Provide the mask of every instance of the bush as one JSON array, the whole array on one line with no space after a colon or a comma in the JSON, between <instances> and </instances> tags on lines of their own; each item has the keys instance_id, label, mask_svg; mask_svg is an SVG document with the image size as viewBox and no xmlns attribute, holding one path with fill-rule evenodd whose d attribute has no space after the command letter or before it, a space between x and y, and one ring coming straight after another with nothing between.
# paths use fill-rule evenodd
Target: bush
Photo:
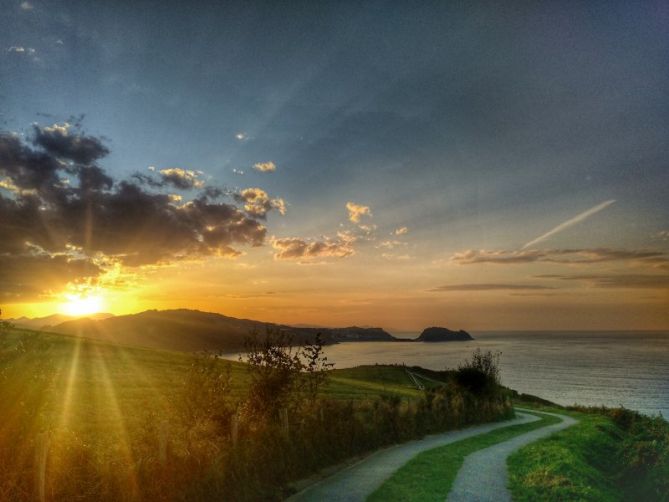
<instances>
[{"instance_id":1,"label":"bush","mask_svg":"<svg viewBox=\"0 0 669 502\"><path fill-rule=\"evenodd\" d=\"M491 382L486 374L482 371L476 368L464 367L458 370L455 375L456 382L462 387L475 394L482 394L489 387Z\"/></svg>"},{"instance_id":2,"label":"bush","mask_svg":"<svg viewBox=\"0 0 669 502\"><path fill-rule=\"evenodd\" d=\"M490 351L483 352L477 348L473 353L470 359L459 366L454 378L458 384L469 391L476 394L491 393L498 392L500 386L499 381L499 364L500 352L494 353Z\"/></svg>"}]
</instances>

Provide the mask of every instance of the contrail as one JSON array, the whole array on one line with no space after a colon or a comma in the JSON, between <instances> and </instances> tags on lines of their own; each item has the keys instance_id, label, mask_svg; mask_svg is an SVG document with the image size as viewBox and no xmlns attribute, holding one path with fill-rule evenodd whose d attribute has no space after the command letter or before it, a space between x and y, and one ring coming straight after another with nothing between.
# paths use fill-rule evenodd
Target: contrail
<instances>
[{"instance_id":1,"label":"contrail","mask_svg":"<svg viewBox=\"0 0 669 502\"><path fill-rule=\"evenodd\" d=\"M546 239L574 225L583 221L593 215L601 211L612 204L617 200L611 199L589 209L566 221L558 225L549 231L542 235L525 244L521 249L525 249Z\"/></svg>"}]
</instances>

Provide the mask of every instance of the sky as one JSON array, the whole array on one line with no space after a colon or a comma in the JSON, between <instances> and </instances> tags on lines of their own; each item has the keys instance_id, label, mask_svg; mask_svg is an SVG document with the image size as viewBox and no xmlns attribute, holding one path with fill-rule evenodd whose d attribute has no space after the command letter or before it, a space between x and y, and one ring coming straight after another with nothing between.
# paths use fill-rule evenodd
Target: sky
<instances>
[{"instance_id":1,"label":"sky","mask_svg":"<svg viewBox=\"0 0 669 502\"><path fill-rule=\"evenodd\" d=\"M333 326L372 325L398 331L418 330L433 324L474 330L669 329L669 56L669 7L666 2L518 2L501 4L468 2L109 2L0 0L0 255L0 302L5 318L102 310L121 315L151 308L191 308L268 321Z\"/></svg>"}]
</instances>

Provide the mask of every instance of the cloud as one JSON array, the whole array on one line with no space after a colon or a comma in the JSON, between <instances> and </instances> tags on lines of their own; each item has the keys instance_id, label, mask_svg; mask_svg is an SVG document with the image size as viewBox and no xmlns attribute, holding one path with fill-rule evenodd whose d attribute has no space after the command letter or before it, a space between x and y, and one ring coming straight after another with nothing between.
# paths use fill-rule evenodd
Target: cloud
<instances>
[{"instance_id":1,"label":"cloud","mask_svg":"<svg viewBox=\"0 0 669 502\"><path fill-rule=\"evenodd\" d=\"M406 246L406 243L400 241L394 240L387 240L380 242L377 247L377 248L392 249L402 246Z\"/></svg>"},{"instance_id":2,"label":"cloud","mask_svg":"<svg viewBox=\"0 0 669 502\"><path fill-rule=\"evenodd\" d=\"M237 201L244 204L244 209L251 215L262 218L265 218L268 212L275 209L282 215L286 215L286 206L285 201L281 198L271 198L266 191L256 187L250 187L242 190L234 196Z\"/></svg>"},{"instance_id":3,"label":"cloud","mask_svg":"<svg viewBox=\"0 0 669 502\"><path fill-rule=\"evenodd\" d=\"M276 171L276 166L274 162L270 161L266 162L260 162L253 165L253 169L254 169L261 172L272 172Z\"/></svg>"},{"instance_id":4,"label":"cloud","mask_svg":"<svg viewBox=\"0 0 669 502\"><path fill-rule=\"evenodd\" d=\"M568 275L545 274L534 277L545 279L552 279L564 281L579 281L586 282L594 287L599 288L628 289L669 289L669 275L665 274L596 274Z\"/></svg>"},{"instance_id":5,"label":"cloud","mask_svg":"<svg viewBox=\"0 0 669 502\"><path fill-rule=\"evenodd\" d=\"M391 235L398 236L404 235L408 233L408 227L404 226L396 229L392 232L391 231Z\"/></svg>"},{"instance_id":6,"label":"cloud","mask_svg":"<svg viewBox=\"0 0 669 502\"><path fill-rule=\"evenodd\" d=\"M34 7L33 6L30 2L26 1L24 1L20 4L20 8L25 11L28 11L33 10Z\"/></svg>"},{"instance_id":7,"label":"cloud","mask_svg":"<svg viewBox=\"0 0 669 502\"><path fill-rule=\"evenodd\" d=\"M37 52L34 48L19 46L10 46L7 50L7 52L11 53L20 54L33 55Z\"/></svg>"},{"instance_id":8,"label":"cloud","mask_svg":"<svg viewBox=\"0 0 669 502\"><path fill-rule=\"evenodd\" d=\"M375 239L375 235L374 234L377 228L377 226L373 224L370 225L360 224L357 226L361 233L361 235L370 240L374 240Z\"/></svg>"},{"instance_id":9,"label":"cloud","mask_svg":"<svg viewBox=\"0 0 669 502\"><path fill-rule=\"evenodd\" d=\"M661 241L664 242L669 241L669 230L663 230L658 232L652 236L653 240Z\"/></svg>"},{"instance_id":10,"label":"cloud","mask_svg":"<svg viewBox=\"0 0 669 502\"><path fill-rule=\"evenodd\" d=\"M45 293L59 290L65 283L79 281L95 277L101 272L100 268L86 259L78 259L63 255L52 256L27 252L26 254L18 255L4 253L0 254L0 301L6 302L31 301L37 300Z\"/></svg>"},{"instance_id":11,"label":"cloud","mask_svg":"<svg viewBox=\"0 0 669 502\"><path fill-rule=\"evenodd\" d=\"M521 249L525 249L545 240L556 234L565 230L583 221L606 208L616 202L615 200L611 199L589 209L566 221L558 225L542 235L525 244Z\"/></svg>"},{"instance_id":12,"label":"cloud","mask_svg":"<svg viewBox=\"0 0 669 502\"><path fill-rule=\"evenodd\" d=\"M61 124L57 124L47 127L33 126L34 136L33 143L55 158L80 164L89 165L99 159L109 154L109 150L102 143L99 139L94 137L85 135L77 132L73 132L71 124L66 122Z\"/></svg>"},{"instance_id":13,"label":"cloud","mask_svg":"<svg viewBox=\"0 0 669 502\"><path fill-rule=\"evenodd\" d=\"M306 262L319 258L343 258L356 254L353 245L355 238L348 234L340 233L337 238L305 239L297 237L281 238L272 238L270 242L275 251L274 258L278 260L296 260Z\"/></svg>"},{"instance_id":14,"label":"cloud","mask_svg":"<svg viewBox=\"0 0 669 502\"><path fill-rule=\"evenodd\" d=\"M518 290L548 290L556 288L539 285L517 284L484 283L467 283L463 284L444 285L428 290L434 292L463 291L488 291L509 290L513 291Z\"/></svg>"},{"instance_id":15,"label":"cloud","mask_svg":"<svg viewBox=\"0 0 669 502\"><path fill-rule=\"evenodd\" d=\"M387 253L383 253L382 252L381 257L387 260L396 261L407 261L411 259L411 256L407 254L398 255L396 254Z\"/></svg>"},{"instance_id":16,"label":"cloud","mask_svg":"<svg viewBox=\"0 0 669 502\"><path fill-rule=\"evenodd\" d=\"M360 237L352 232L348 230L344 230L337 232L337 238L341 241L345 243L352 244L358 241Z\"/></svg>"},{"instance_id":17,"label":"cloud","mask_svg":"<svg viewBox=\"0 0 669 502\"><path fill-rule=\"evenodd\" d=\"M48 269L38 264L51 263L53 280L44 283L43 290L64 286L66 282L98 273L101 263L118 263L129 266L160 264L208 256L238 256L237 246L261 246L265 240L266 230L257 214L252 214L234 204L219 201L222 192L214 187L203 186L197 195L185 201L178 201L174 194L157 193L133 180L114 180L96 162L110 152L100 139L72 129L67 123L46 127L34 126L35 135L26 141L13 134L0 134L0 179L4 188L0 193L0 254L6 275L5 263L26 264L23 274L42 273ZM17 296L18 280L0 281L0 292ZM38 289L39 281L23 278L27 290ZM278 201L271 206L282 211ZM78 249L76 256L72 255L72 249ZM181 183L182 188L191 183Z\"/></svg>"},{"instance_id":18,"label":"cloud","mask_svg":"<svg viewBox=\"0 0 669 502\"><path fill-rule=\"evenodd\" d=\"M606 248L597 248L585 249L563 249L523 250L519 251L513 250L471 250L455 253L451 256L451 261L461 265L465 265L485 263L500 264L512 264L541 262L571 264L587 264L618 261L630 261L659 266L669 264L669 257L665 252L649 250L622 250Z\"/></svg>"},{"instance_id":19,"label":"cloud","mask_svg":"<svg viewBox=\"0 0 669 502\"><path fill-rule=\"evenodd\" d=\"M197 178L203 173L199 171L188 170L176 167L163 169L159 171L163 184L167 185L171 185L178 189L185 190L199 188L203 188L205 185L204 181Z\"/></svg>"},{"instance_id":20,"label":"cloud","mask_svg":"<svg viewBox=\"0 0 669 502\"><path fill-rule=\"evenodd\" d=\"M350 201L346 203L346 208L348 212L348 217L351 222L355 223L359 223L363 216L372 216L372 214L369 206L360 205Z\"/></svg>"}]
</instances>

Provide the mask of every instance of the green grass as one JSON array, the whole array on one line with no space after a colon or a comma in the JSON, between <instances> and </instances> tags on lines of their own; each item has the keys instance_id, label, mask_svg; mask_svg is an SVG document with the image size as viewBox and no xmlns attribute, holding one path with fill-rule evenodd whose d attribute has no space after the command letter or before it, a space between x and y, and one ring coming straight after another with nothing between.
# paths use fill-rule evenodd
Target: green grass
<instances>
[{"instance_id":1,"label":"green grass","mask_svg":"<svg viewBox=\"0 0 669 502\"><path fill-rule=\"evenodd\" d=\"M476 451L538 428L560 422L558 418L552 416L534 413L542 419L535 422L509 426L424 452L418 455L399 470L369 497L369 501L442 501L446 499L458 472L463 463L466 456Z\"/></svg>"},{"instance_id":2,"label":"green grass","mask_svg":"<svg viewBox=\"0 0 669 502\"><path fill-rule=\"evenodd\" d=\"M18 399L30 398L40 411L33 428L43 430L63 425L78 430L132 428L144 420L146 413L150 412L168 419L171 411L170 404L179 397L184 379L194 359L192 354L133 347L69 336L16 329L2 335L0 342L0 368L12 366L4 385L12 385L12 394ZM382 395L397 395L410 398L420 396L401 366L370 366L358 368L334 371L323 392L326 397L341 399L372 399ZM221 360L221 365L230 364L233 392L241 394L245 392L249 379L246 364ZM26 340L40 347L3 363L3 354L11 354L21 342ZM26 379L24 375L31 375L33 379Z\"/></svg>"},{"instance_id":3,"label":"green grass","mask_svg":"<svg viewBox=\"0 0 669 502\"><path fill-rule=\"evenodd\" d=\"M399 395L405 397L420 397L423 393L417 389L404 368L400 366L370 365L344 369L334 370L331 375L330 381L326 388L325 392L341 398L363 398L382 395Z\"/></svg>"},{"instance_id":4,"label":"green grass","mask_svg":"<svg viewBox=\"0 0 669 502\"><path fill-rule=\"evenodd\" d=\"M663 443L659 433L650 442L618 426L611 417L612 410L591 410L587 413L558 409L557 412L571 415L579 420L578 424L526 446L509 457L508 462L510 487L514 500L523 501L600 501L607 502L629 500L657 501L668 500L666 476L659 474L663 464L667 473L667 455L660 453L663 446L667 451L667 423L641 416L641 437L650 434L655 420L655 426L666 435ZM649 462L641 468L633 465L636 451L650 451L657 452L657 458L651 462L652 456L644 458Z\"/></svg>"},{"instance_id":5,"label":"green grass","mask_svg":"<svg viewBox=\"0 0 669 502\"><path fill-rule=\"evenodd\" d=\"M620 492L615 489L614 472L609 472L616 465L615 461L620 433L610 419L602 416L578 414L579 423L565 430L526 446L509 457L508 462L510 481L510 487L514 500L523 501L549 500L592 501L614 501L621 500Z\"/></svg>"}]
</instances>

